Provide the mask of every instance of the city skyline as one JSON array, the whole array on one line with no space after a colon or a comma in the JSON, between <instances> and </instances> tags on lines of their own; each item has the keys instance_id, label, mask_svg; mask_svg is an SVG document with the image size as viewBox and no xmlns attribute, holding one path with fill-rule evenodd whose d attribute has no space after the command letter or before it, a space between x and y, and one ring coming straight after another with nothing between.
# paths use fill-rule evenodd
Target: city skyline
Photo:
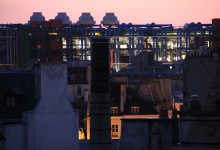
<instances>
[{"instance_id":1,"label":"city skyline","mask_svg":"<svg viewBox=\"0 0 220 150\"><path fill-rule=\"evenodd\" d=\"M19 1L11 0L0 0L0 13L1 23L27 23L34 11L35 12L40 12L44 15L46 20L52 19L56 16L58 12L66 12L72 22L76 23L83 12L90 12L97 24L101 24L100 23L106 12L114 12L118 19L120 23L145 24L153 22L159 24L172 24L175 26L182 26L186 23L196 22L207 23L211 23L213 18L220 18L220 9L218 9L220 2L219 0L205 0L199 1L181 0L177 1L169 0L159 0L155 1L141 0L137 1L113 0L82 0L84 1L74 0L55 1L49 0L46 1L42 0L35 1L23 0Z\"/></svg>"}]
</instances>

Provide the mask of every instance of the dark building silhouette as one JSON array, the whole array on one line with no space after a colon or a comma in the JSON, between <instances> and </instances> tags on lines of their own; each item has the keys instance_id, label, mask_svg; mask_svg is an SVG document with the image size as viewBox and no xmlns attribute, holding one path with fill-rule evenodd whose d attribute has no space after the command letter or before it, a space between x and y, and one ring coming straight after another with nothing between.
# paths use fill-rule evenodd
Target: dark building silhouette
<instances>
[{"instance_id":1,"label":"dark building silhouette","mask_svg":"<svg viewBox=\"0 0 220 150\"><path fill-rule=\"evenodd\" d=\"M17 119L21 119L22 113L23 111L27 111L30 110L36 106L34 105L38 102L35 98L35 78L34 71L32 70L27 71L23 70L2 70L0 73L0 83L1 81L0 90L0 104L1 112L0 116L3 117L8 116L6 117Z\"/></svg>"},{"instance_id":2,"label":"dark building silhouette","mask_svg":"<svg viewBox=\"0 0 220 150\"><path fill-rule=\"evenodd\" d=\"M92 38L92 69L91 88L91 92L90 113L91 120L90 127L91 136L90 141L90 149L92 150L103 149L107 150L111 150L111 129L110 108L110 102L109 81L109 76L110 72L109 67L109 39L98 38L94 38L93 40Z\"/></svg>"},{"instance_id":3,"label":"dark building silhouette","mask_svg":"<svg viewBox=\"0 0 220 150\"><path fill-rule=\"evenodd\" d=\"M220 52L219 53L220 49L220 19L212 19L212 30L213 34L212 41L212 46L213 50L218 52L219 54Z\"/></svg>"}]
</instances>

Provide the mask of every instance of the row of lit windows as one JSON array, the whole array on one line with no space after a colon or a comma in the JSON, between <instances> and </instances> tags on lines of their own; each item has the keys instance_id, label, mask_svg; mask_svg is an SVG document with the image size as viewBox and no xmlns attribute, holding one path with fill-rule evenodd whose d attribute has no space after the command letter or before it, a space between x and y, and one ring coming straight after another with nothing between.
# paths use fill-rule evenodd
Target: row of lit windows
<instances>
[{"instance_id":1,"label":"row of lit windows","mask_svg":"<svg viewBox=\"0 0 220 150\"><path fill-rule=\"evenodd\" d=\"M168 38L160 37L156 39L156 40L151 37L142 37L144 39L139 39L140 37L136 37L135 36L134 40L129 42L129 38L127 37L119 37L119 40L117 41L112 40L115 38L111 38L110 42L113 44L114 42L114 47L113 45L112 49L117 49L119 48L120 50L132 48L137 49L149 49L156 48L157 45L159 49L164 48L168 49L185 48L189 48L190 44L192 44L198 42L204 46L210 47L209 41L210 42L208 38L204 37L198 37L196 38L192 37L188 38L184 37L166 37ZM71 47L74 49L82 50L87 49L89 50L91 48L91 44L89 39L87 38L85 44L85 40L79 39L75 39L73 42ZM66 39L63 38L62 47L64 49L68 48L67 47ZM86 55L90 55L89 53Z\"/></svg>"},{"instance_id":2,"label":"row of lit windows","mask_svg":"<svg viewBox=\"0 0 220 150\"><path fill-rule=\"evenodd\" d=\"M131 106L130 109L130 113L133 114L139 114L140 112L140 107L138 106ZM118 115L119 113L119 108L117 107L111 107L111 115Z\"/></svg>"},{"instance_id":3,"label":"row of lit windows","mask_svg":"<svg viewBox=\"0 0 220 150\"><path fill-rule=\"evenodd\" d=\"M164 35L168 36L172 36L183 35L181 36L188 35L210 35L211 33L211 31L209 30L202 30L204 31L199 30L185 31L180 32L173 30L168 31L164 30L146 30L140 29L142 30L136 29L118 30L115 27L115 33L112 29L111 31L107 33L107 30L102 29L98 29L94 31L89 30L85 31L83 31L87 33L83 33L80 31L75 30L75 32L72 32L72 36L82 36L80 35L89 36L103 36L107 35L114 36L127 36L131 35L136 36L145 36L160 35L160 36ZM53 32L49 32L48 35L55 36L60 34L60 31L55 31Z\"/></svg>"}]
</instances>

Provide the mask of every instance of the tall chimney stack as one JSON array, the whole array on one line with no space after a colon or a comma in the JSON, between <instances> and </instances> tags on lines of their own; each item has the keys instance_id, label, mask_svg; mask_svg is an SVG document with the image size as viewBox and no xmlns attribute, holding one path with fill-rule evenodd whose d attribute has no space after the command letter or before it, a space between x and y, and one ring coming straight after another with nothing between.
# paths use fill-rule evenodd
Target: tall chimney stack
<instances>
[{"instance_id":1,"label":"tall chimney stack","mask_svg":"<svg viewBox=\"0 0 220 150\"><path fill-rule=\"evenodd\" d=\"M91 119L90 130L90 150L111 150L111 129L110 108L110 104L109 83L109 39L107 38L95 38L93 39L92 40L92 69L91 90L90 115Z\"/></svg>"}]
</instances>

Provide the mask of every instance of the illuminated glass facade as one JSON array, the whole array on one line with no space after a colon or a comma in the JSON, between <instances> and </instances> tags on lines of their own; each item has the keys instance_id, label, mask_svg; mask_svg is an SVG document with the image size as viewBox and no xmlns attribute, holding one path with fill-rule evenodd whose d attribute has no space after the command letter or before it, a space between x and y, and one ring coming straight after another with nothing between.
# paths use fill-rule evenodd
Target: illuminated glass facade
<instances>
[{"instance_id":1,"label":"illuminated glass facade","mask_svg":"<svg viewBox=\"0 0 220 150\"><path fill-rule=\"evenodd\" d=\"M94 37L106 37L110 38L110 55L111 67L121 69L126 67L133 62L135 57L143 52L153 52L155 62L156 61L160 61L163 63L172 63L176 61L185 59L186 55L193 53L201 48L210 49L212 48L212 24L191 23L181 28L175 28L170 24L148 24L144 25L122 24L115 26L94 25L83 26L75 24L68 25L60 24L55 19L52 21L45 21L42 23L30 23L30 25L2 25L0 29L2 31L6 27L16 29L16 38L19 46L15 46L19 53L24 53L21 49L25 49L25 56L27 60L36 59L36 58L41 61L48 61L52 60L70 62L80 60L91 60L91 39ZM1 44L5 43L6 34L1 35ZM19 39L24 38L26 43L19 43ZM8 32L8 37L15 35ZM4 47L4 54L7 50L7 47ZM7 52L11 52L10 46ZM6 46L11 44L6 42ZM14 53L20 56L15 51ZM10 62L5 60L6 63ZM30 49L29 53L27 49ZM17 63L19 62L16 58Z\"/></svg>"},{"instance_id":2,"label":"illuminated glass facade","mask_svg":"<svg viewBox=\"0 0 220 150\"><path fill-rule=\"evenodd\" d=\"M70 47L68 56L69 60L90 60L91 58L90 52L91 38L95 36L102 36L110 38L110 44L111 58L113 63L112 66L115 67L123 68L132 63L135 57L143 52L153 52L155 61L160 61L164 63L172 63L176 61L185 59L186 55L193 53L197 50L203 48L210 49L212 44L211 39L211 24L191 24L182 28L173 28L172 25L156 25L158 24L142 25L122 24L118 26L110 28L111 27L106 28L100 25L98 26L87 27L73 26L67 29L70 34L71 32L71 39L72 43L68 43L72 46Z\"/></svg>"}]
</instances>

